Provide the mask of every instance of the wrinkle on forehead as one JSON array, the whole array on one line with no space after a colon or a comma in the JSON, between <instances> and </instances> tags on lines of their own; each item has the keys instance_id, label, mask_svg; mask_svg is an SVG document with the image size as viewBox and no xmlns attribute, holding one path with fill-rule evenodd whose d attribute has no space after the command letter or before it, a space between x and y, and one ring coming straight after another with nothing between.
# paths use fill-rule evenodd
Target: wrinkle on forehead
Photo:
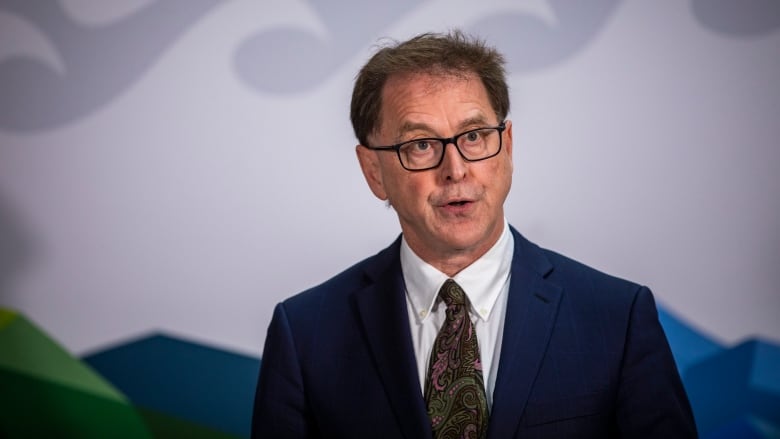
<instances>
[{"instance_id":1,"label":"wrinkle on forehead","mask_svg":"<svg viewBox=\"0 0 780 439\"><path fill-rule=\"evenodd\" d=\"M383 101L378 123L372 137L380 135L383 129L387 129L385 117L388 106L393 106L399 102L413 102L426 99L430 96L452 87L454 83L475 83L487 93L479 77L473 72L450 72L439 69L431 72L419 72L392 75L385 84L382 96ZM436 131L434 127L424 121L412 120L404 120L391 132L384 132L397 141L403 141L405 135L411 132L418 132L422 135L440 136L444 134ZM459 131L467 129L492 124L490 114L479 111L458 122L454 128ZM419 80L419 87L410 88L404 85ZM489 98L485 95L491 112L493 111ZM403 105L395 105L396 108L403 108ZM458 133L450 133L447 135L453 135ZM389 94L392 89L393 95Z\"/></svg>"}]
</instances>

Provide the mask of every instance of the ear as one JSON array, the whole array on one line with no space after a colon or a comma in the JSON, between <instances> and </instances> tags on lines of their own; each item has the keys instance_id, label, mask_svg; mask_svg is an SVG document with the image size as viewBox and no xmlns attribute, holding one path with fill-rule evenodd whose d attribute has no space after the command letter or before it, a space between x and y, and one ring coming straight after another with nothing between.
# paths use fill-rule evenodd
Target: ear
<instances>
[{"instance_id":1,"label":"ear","mask_svg":"<svg viewBox=\"0 0 780 439\"><path fill-rule=\"evenodd\" d=\"M511 120L506 120L506 127L503 134L504 137L503 142L503 147L506 151L511 162L512 157L513 147L513 137L512 124Z\"/></svg>"},{"instance_id":2,"label":"ear","mask_svg":"<svg viewBox=\"0 0 780 439\"><path fill-rule=\"evenodd\" d=\"M387 194L384 188L382 172L380 166L378 154L374 151L359 145L355 147L357 156L362 171L368 185L374 195L381 200L387 200Z\"/></svg>"}]
</instances>

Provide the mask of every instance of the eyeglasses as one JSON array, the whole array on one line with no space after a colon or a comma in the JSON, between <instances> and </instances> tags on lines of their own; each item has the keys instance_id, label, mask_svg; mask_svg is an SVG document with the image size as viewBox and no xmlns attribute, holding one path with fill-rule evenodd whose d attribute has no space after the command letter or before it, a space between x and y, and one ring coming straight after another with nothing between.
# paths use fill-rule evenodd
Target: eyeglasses
<instances>
[{"instance_id":1,"label":"eyeglasses","mask_svg":"<svg viewBox=\"0 0 780 439\"><path fill-rule=\"evenodd\" d=\"M476 128L466 131L449 138L423 138L415 139L389 146L363 146L372 150L395 150L404 169L411 171L422 171L437 168L442 163L446 146L452 143L465 161L472 162L484 160L495 156L500 152L502 145L502 134L505 129L505 120L497 126Z\"/></svg>"}]
</instances>

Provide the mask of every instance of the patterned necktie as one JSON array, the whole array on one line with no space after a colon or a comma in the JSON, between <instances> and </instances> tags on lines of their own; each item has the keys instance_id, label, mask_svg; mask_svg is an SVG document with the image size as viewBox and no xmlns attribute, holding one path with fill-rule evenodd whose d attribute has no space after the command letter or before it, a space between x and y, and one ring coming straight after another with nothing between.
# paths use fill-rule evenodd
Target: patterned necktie
<instances>
[{"instance_id":1,"label":"patterned necktie","mask_svg":"<svg viewBox=\"0 0 780 439\"><path fill-rule=\"evenodd\" d=\"M446 319L434 342L425 387L425 397L435 439L452 438L484 438L487 430L488 412L476 332L469 316L465 293L455 281L448 279L438 293L446 306Z\"/></svg>"}]
</instances>

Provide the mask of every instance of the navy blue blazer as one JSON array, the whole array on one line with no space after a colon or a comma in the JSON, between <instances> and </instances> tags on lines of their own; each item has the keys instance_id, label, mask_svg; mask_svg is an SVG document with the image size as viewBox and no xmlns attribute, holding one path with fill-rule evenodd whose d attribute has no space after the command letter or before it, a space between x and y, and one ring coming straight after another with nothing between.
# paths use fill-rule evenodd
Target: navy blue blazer
<instances>
[{"instance_id":1,"label":"navy blue blazer","mask_svg":"<svg viewBox=\"0 0 780 439\"><path fill-rule=\"evenodd\" d=\"M512 229L515 246L501 352L488 428L488 438L696 438L692 412L659 320L651 292L645 287L607 275L551 251L539 248ZM253 412L252 436L258 438L432 438L413 351L399 255L400 238L389 247L318 286L277 304L267 334Z\"/></svg>"}]
</instances>

